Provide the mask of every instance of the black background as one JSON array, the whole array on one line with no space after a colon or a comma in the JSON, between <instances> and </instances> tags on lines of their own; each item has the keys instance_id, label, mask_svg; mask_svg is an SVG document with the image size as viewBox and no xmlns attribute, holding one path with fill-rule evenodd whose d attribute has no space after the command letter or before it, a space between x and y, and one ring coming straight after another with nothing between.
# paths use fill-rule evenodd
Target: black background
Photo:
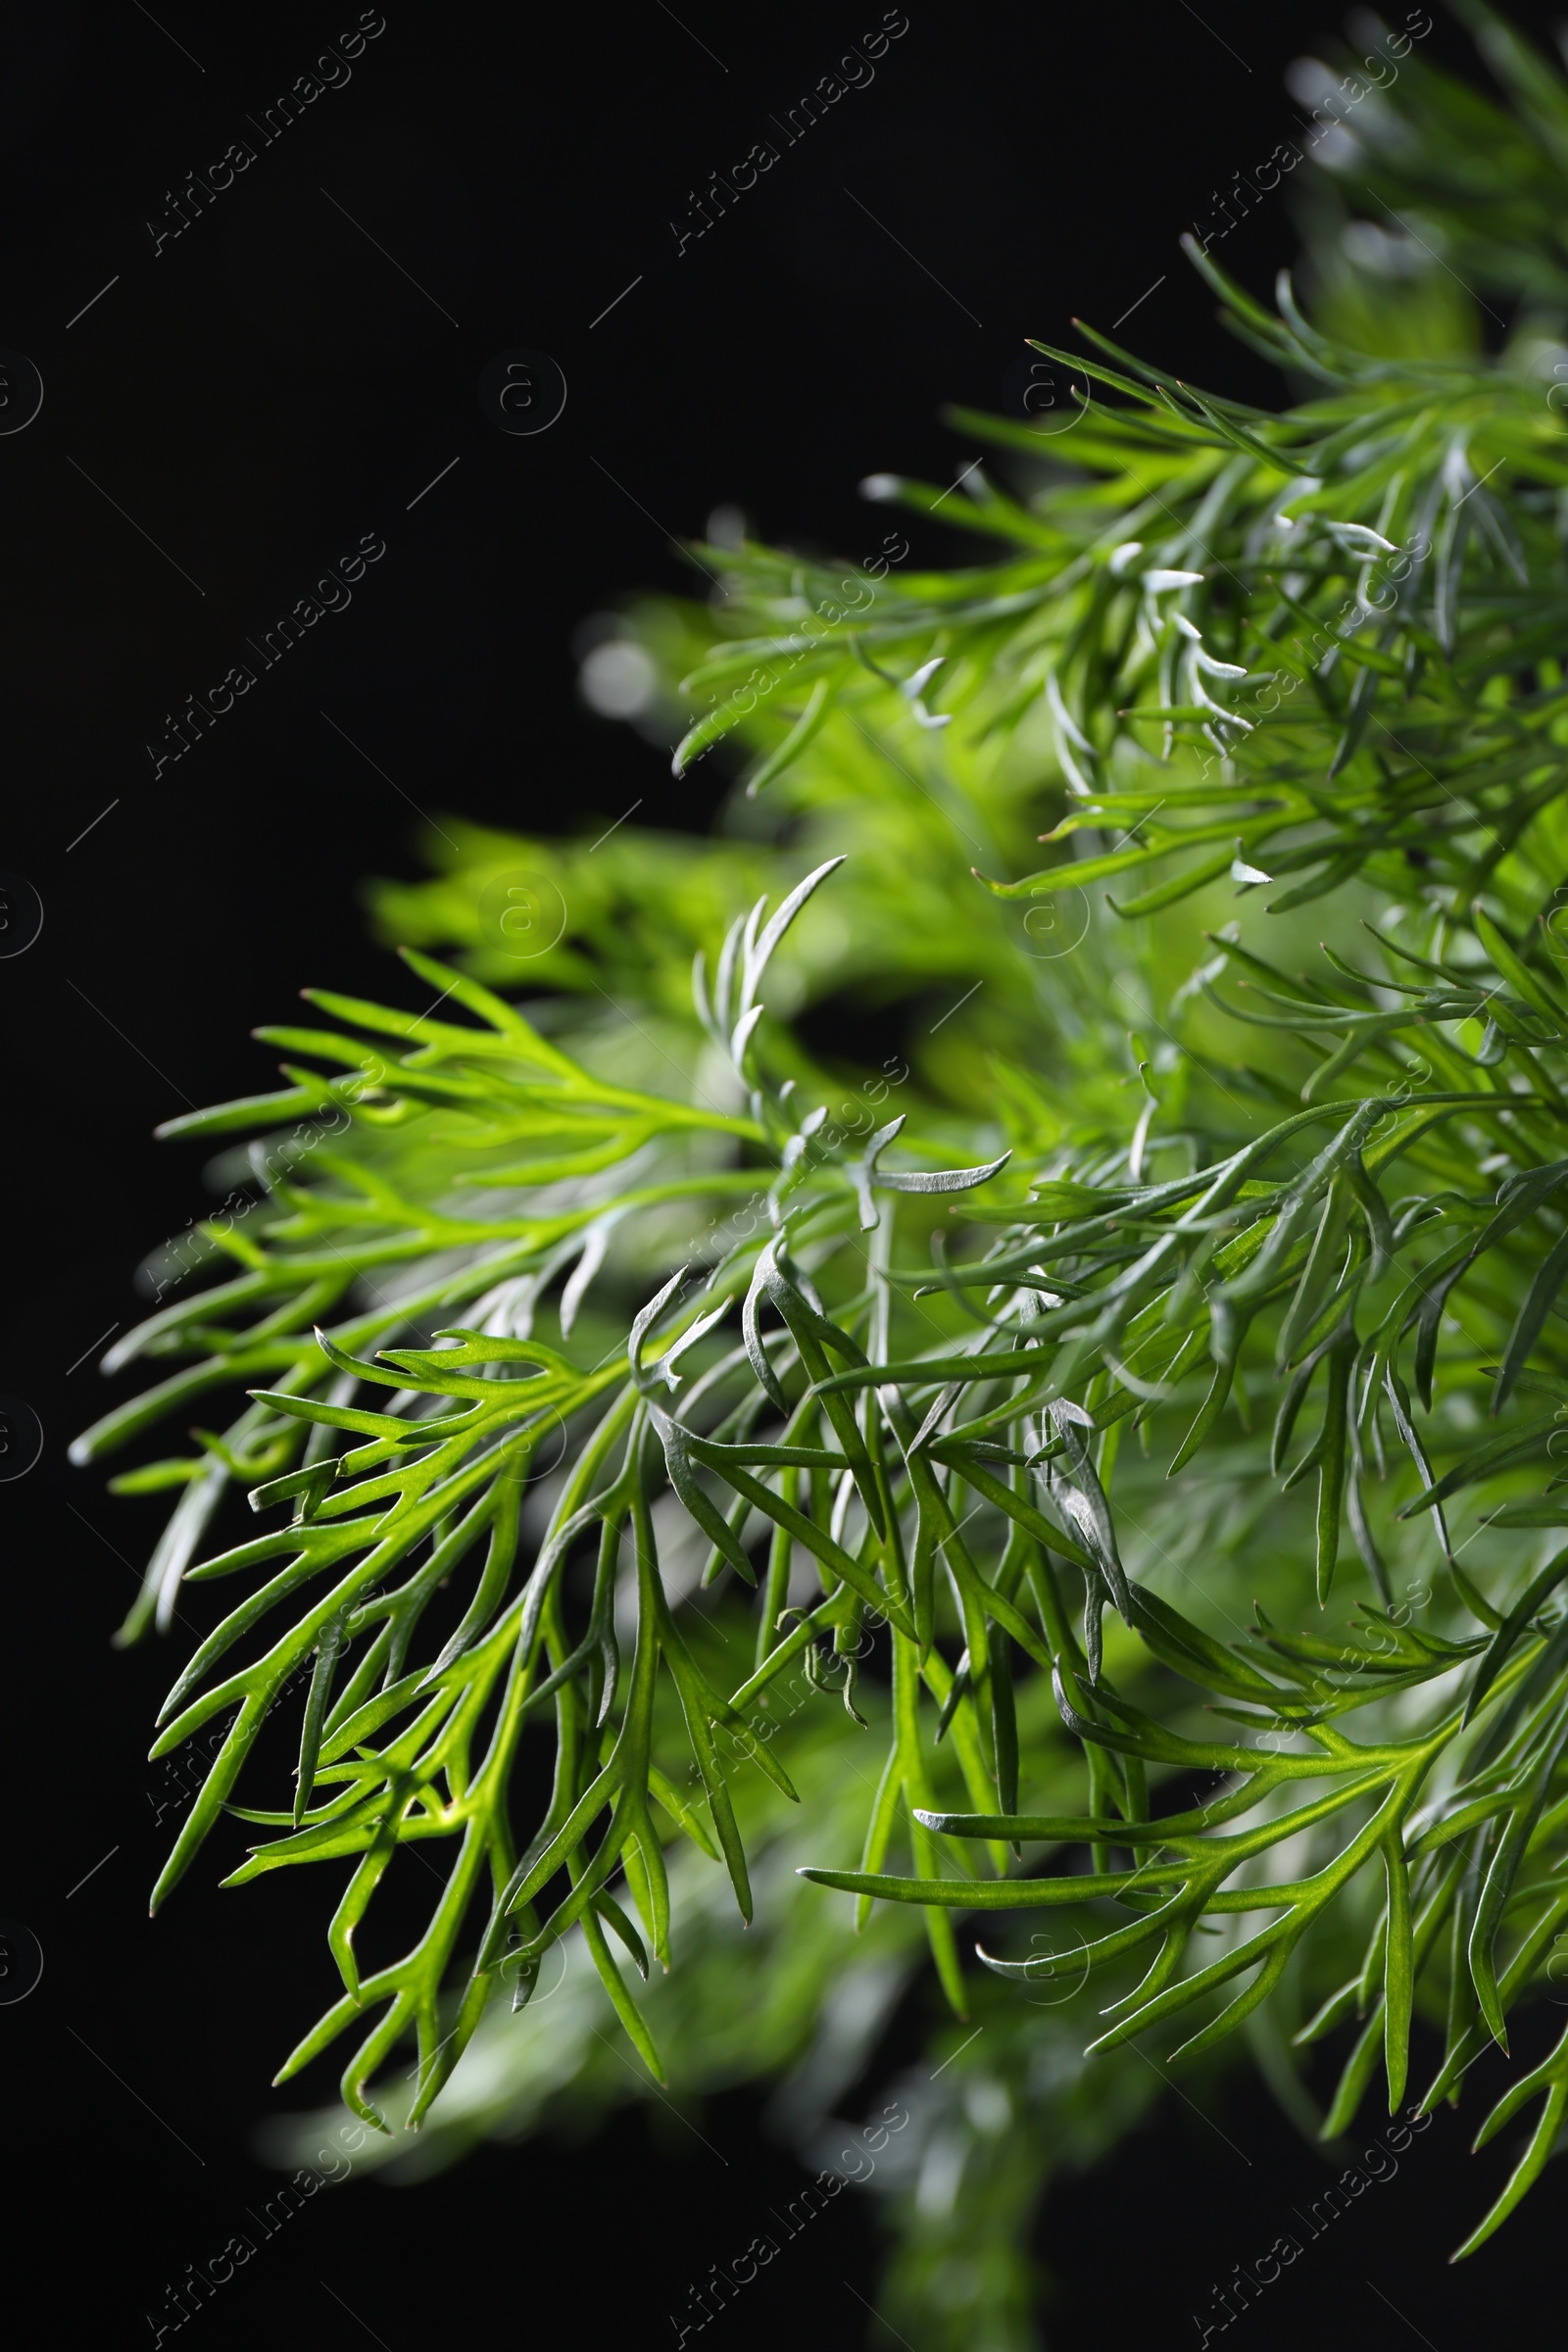
<instances>
[{"instance_id":1,"label":"black background","mask_svg":"<svg viewBox=\"0 0 1568 2352\"><path fill-rule=\"evenodd\" d=\"M879 7L723 11L703 0L531 12L394 1L351 77L268 147L248 124L359 12L50 3L0 32L0 339L42 370L43 412L0 448L5 669L1 862L42 894L43 935L1 970L8 1241L0 1381L43 1417L44 1459L0 1494L5 1794L0 1908L42 1939L46 1975L27 2003L0 2011L13 2334L21 2341L150 2342L166 2285L216 2252L274 2184L249 2154L272 2066L320 2004L322 1889L284 1884L220 1897L203 1867L154 1926L144 1908L159 1850L142 1755L176 1643L109 1649L156 1520L65 1463L68 1439L104 1406L96 1335L136 1318L135 1262L205 1208L199 1155L150 1141L158 1118L271 1082L250 1026L288 1017L302 982L382 993L401 985L356 911L365 875L418 873L419 810L549 830L706 820L713 763L676 787L659 751L575 701L571 637L581 618L632 588L689 580L670 541L733 501L762 535L859 554L883 526L855 484L880 466L949 480L969 454L938 421L945 400L992 407L1026 332L1064 342L1081 311L1186 372L1263 400L1281 388L1219 330L1175 240L1294 126L1282 69L1326 29L1316 5L1065 8L919 0L875 73L681 256L669 224L866 30ZM592 2150L487 2152L433 2186L326 2190L190 2325L216 2342L431 2344L554 2322L587 2343L664 2337L664 2314L799 2177L736 2098L702 2118L723 2168L677 2122L629 2118ZM1191 2312L1320 2185L1319 2168L1259 2091L1237 2083L1213 2126L1176 2101L1109 2166L1054 2200L1039 2237L1055 2342L1193 2341ZM1495 2182L1447 2115L1246 2324L1298 2343L1333 2315L1341 2342L1464 2344L1506 2293L1522 2314L1554 2266L1555 2173L1500 2242L1456 2274L1442 2263ZM756 2344L866 2342L876 2260L875 2216L849 2196L727 2325ZM387 545L353 596L203 740L155 777L146 745L367 532ZM501 434L475 397L485 362L517 345L553 354L569 386L560 422L533 439ZM154 254L170 196L239 137L260 150L252 168ZM1226 241L1225 263L1262 289L1296 243L1282 195ZM1443 24L1425 53L1468 55Z\"/></svg>"}]
</instances>

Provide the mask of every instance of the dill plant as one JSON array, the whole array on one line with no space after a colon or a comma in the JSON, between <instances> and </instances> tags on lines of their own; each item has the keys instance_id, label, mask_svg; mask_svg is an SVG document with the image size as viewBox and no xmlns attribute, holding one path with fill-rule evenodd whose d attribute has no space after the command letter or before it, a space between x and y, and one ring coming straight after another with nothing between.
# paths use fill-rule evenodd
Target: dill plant
<instances>
[{"instance_id":1,"label":"dill plant","mask_svg":"<svg viewBox=\"0 0 1568 2352\"><path fill-rule=\"evenodd\" d=\"M286 2059L283 2081L347 2036L343 2099L372 2125L424 2121L443 2157L567 2095L612 2100L588 1998L609 2004L648 2073L698 2088L803 2066L845 1985L868 1987L829 2100L851 2081L923 1951L951 2011L994 2029L916 2122L957 2136L953 2194L901 2236L886 2308L926 2344L1031 2341L1025 2240L1052 2165L1095 2152L1143 2109L1149 2073L1115 2058L1140 2034L1199 2065L1241 2037L1290 2106L1332 2139L1370 2102L1458 2098L1471 2061L1548 1992L1568 1948L1568 1505L1557 1490L1568 1413L1568 996L1565 616L1568 83L1488 11L1465 7L1507 107L1417 61L1359 109L1317 205L1312 315L1283 275L1268 309L1190 247L1230 326L1293 386L1279 413L1195 390L1090 330L1057 363L1081 411L1069 436L959 412L960 432L998 454L951 492L882 475L872 495L966 523L986 545L968 567L833 566L747 541L695 551L720 587L706 604L645 603L624 624L690 723L674 761L739 753L742 783L710 841L620 831L598 847L464 832L435 881L379 893L413 978L395 1006L310 990L317 1023L259 1032L285 1054L283 1091L171 1121L266 1186L255 1218L208 1228L215 1269L112 1351L157 1376L77 1442L87 1461L196 1412L226 1423L115 1483L178 1494L125 1638L233 1578L240 1595L178 1672L154 1753L223 1733L154 1895L161 1903L227 1815L257 1833L227 1883L326 1863L340 1995ZM1478 2137L1526 2125L1510 2179L1458 2251L1485 2243L1542 2173L1568 2108L1568 2042L1529 2041ZM1340 231L1359 204L1417 218L1472 283L1521 306L1495 355L1409 244L1376 284ZM427 1926L409 1949L361 1958L386 1870L414 1842L442 1875ZM561 894L564 934L520 975L485 910L519 862ZM871 1073L817 1044L857 1005L902 1044ZM240 1780L252 1746L285 1707L297 1758L289 1792ZM1338 2084L1314 2111L1287 2043L1335 2047ZM567 1990L544 2040L510 2020L564 1963ZM408 2034L419 2050L412 2090L379 2081ZM1441 2044L1427 2078L1408 2076L1416 2018ZM491 2062L473 2087L455 2069L476 2033ZM260 1524L217 1535L236 1490Z\"/></svg>"}]
</instances>

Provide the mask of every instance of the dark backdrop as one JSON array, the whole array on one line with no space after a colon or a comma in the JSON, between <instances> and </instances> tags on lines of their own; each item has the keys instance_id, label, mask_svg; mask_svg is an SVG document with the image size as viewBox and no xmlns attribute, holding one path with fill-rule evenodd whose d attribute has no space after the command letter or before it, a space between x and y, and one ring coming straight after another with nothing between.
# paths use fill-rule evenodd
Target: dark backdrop
<instances>
[{"instance_id":1,"label":"dark backdrop","mask_svg":"<svg viewBox=\"0 0 1568 2352\"><path fill-rule=\"evenodd\" d=\"M855 484L884 466L946 480L966 455L937 420L943 401L995 406L1026 332L1061 341L1082 310L1193 375L1263 399L1279 387L1219 330L1175 240L1294 127L1282 69L1326 26L1317 4L1054 8L918 0L864 85L791 147L777 121L883 14L872 3L727 11L702 0L549 11L387 1L385 25L285 131L266 110L359 22L356 10L51 5L0 31L0 343L42 373L42 412L0 445L5 667L3 865L41 895L43 933L0 973L5 1048L7 1257L0 1383L42 1416L43 1459L1 1493L0 1673L7 1766L0 1910L41 1939L46 1973L26 2003L0 2010L13 2333L19 2341L151 2342L166 2284L216 2251L272 2186L249 2153L270 2070L314 2007L322 1889L289 1883L220 1898L201 1868L155 1927L144 1909L159 1848L144 1752L171 1647L110 1651L151 1521L65 1463L66 1442L104 1402L93 1364L111 1328L134 1319L136 1260L204 1208L199 1156L152 1144L155 1120L270 1082L250 1026L285 1017L301 983L395 987L355 907L365 875L417 873L420 811L547 828L706 819L713 763L680 788L656 746L590 718L573 697L572 631L617 593L687 578L670 541L733 501L761 532L858 552L871 518ZM192 2324L215 2341L422 2345L557 2321L587 2343L636 2339L795 2177L738 2098L704 2119L723 2169L687 2134L627 2120L591 2153L527 2146L413 2192L352 2186L320 2197ZM1317 2173L1262 2093L1236 2088L1214 2126L1171 2100L1154 2128L1054 2205L1042 2234L1060 2342L1184 2339L1209 2283L1257 2251ZM1451 2276L1440 2264L1479 2200L1457 2125L1440 2122L1413 2166L1250 2323L1301 2342L1337 2301L1342 2341L1465 2343L1506 2273L1544 2285L1559 2183L1548 2180L1501 2248ZM735 2316L755 2344L864 2342L875 2217L846 2196L778 2294ZM480 408L480 371L521 347L555 359L568 398L549 431L509 436ZM264 669L266 630L366 537L385 550L302 644ZM1281 196L1225 241L1227 264L1264 286L1294 240ZM764 138L779 164L700 235L702 191ZM258 682L176 759L179 715L242 662ZM1100 2222L1136 2217L1138 2260L1103 2259ZM256 159L220 188L230 141ZM1441 25L1426 53L1464 54Z\"/></svg>"}]
</instances>

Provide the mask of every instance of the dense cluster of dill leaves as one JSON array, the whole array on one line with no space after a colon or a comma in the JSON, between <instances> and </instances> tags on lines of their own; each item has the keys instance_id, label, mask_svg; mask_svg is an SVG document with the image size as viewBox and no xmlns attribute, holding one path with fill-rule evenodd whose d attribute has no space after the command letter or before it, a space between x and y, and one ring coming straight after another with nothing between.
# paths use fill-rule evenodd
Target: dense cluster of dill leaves
<instances>
[{"instance_id":1,"label":"dense cluster of dill leaves","mask_svg":"<svg viewBox=\"0 0 1568 2352\"><path fill-rule=\"evenodd\" d=\"M1279 365L1296 397L1279 415L1193 391L1086 329L1068 435L961 414L998 460L962 477L977 567L831 566L746 542L694 551L715 592L627 616L626 658L658 683L647 723L696 710L678 764L725 741L746 762L729 817L706 843L621 829L595 846L466 833L435 882L379 896L416 979L395 1008L314 991L320 1026L278 1028L286 1090L172 1122L197 1138L250 1137L266 1206L208 1229L222 1278L184 1290L113 1351L158 1376L78 1442L85 1460L204 1413L227 1426L116 1483L178 1493L127 1638L227 1578L240 1595L178 1674L157 1753L204 1732L216 1757L158 1887L169 1891L227 1812L258 1833L231 1884L303 1862L335 1864L337 1998L282 2071L352 2037L342 2095L368 2121L428 2124L417 2162L625 2091L600 2034L607 2000L649 2071L692 2090L770 2077L780 2124L807 2148L922 1962L985 2037L913 2097L913 2129L883 2172L899 2236L885 2310L920 2345L1030 2342L1027 2229L1050 2169L1113 2139L1158 2085L1125 2047L1152 2027L1200 2064L1234 2032L1298 2114L1312 2115L1287 2044L1331 2039L1344 2057L1325 2135L1373 2099L1443 2101L1568 1954L1568 1504L1554 1491L1568 1419L1568 799L1567 82L1486 12L1466 7L1508 108L1420 63L1358 108L1319 204L1312 318L1283 278L1268 311L1194 253L1237 335ZM1509 2084L1480 2135L1530 2123L1511 2180L1463 2250L1497 2229L1544 2167L1568 2106L1568 2037ZM377 1945L372 1899L399 1847L419 1841L441 1884L426 1929L406 1952ZM561 938L525 964L492 911L520 867L563 913ZM816 1041L867 1006L902 1050L859 1074ZM1486 355L1453 275L1519 308L1503 348ZM298 1751L288 1797L241 1768L281 1717ZM1420 226L1379 246L1339 236L1354 209ZM1406 2083L1413 2016L1442 2037L1435 2079ZM880 476L872 492L920 512L953 494ZM248 1541L216 1533L234 1489L259 1516ZM417 2081L375 2079L412 2031Z\"/></svg>"}]
</instances>

